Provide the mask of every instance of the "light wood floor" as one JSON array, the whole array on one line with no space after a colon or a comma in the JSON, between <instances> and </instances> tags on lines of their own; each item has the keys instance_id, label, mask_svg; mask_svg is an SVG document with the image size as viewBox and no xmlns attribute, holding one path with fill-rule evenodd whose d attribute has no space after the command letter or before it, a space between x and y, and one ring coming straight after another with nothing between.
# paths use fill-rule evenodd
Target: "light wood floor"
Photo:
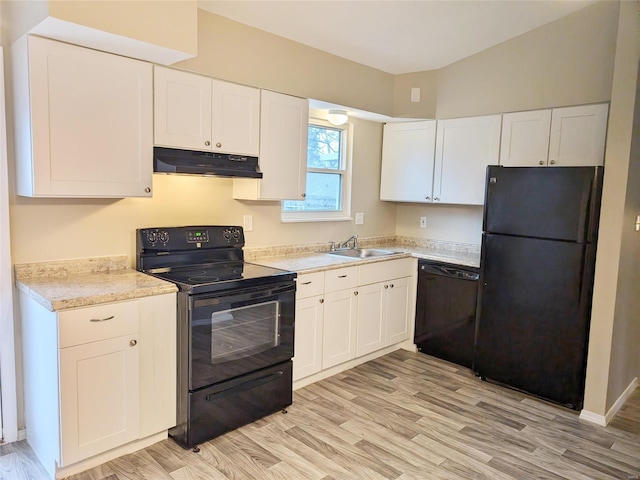
<instances>
[{"instance_id":1,"label":"light wood floor","mask_svg":"<svg viewBox=\"0 0 640 480\"><path fill-rule=\"evenodd\" d=\"M576 413L479 380L469 371L421 354L398 351L297 391L288 414L279 413L203 444L199 453L183 449L169 439L70 478L76 480L290 479L356 479L360 480L409 479L533 479L628 480L640 477L640 388L636 391L610 426L603 428L579 421ZM15 480L45 478L28 446L23 442L0 446L0 479Z\"/></svg>"}]
</instances>

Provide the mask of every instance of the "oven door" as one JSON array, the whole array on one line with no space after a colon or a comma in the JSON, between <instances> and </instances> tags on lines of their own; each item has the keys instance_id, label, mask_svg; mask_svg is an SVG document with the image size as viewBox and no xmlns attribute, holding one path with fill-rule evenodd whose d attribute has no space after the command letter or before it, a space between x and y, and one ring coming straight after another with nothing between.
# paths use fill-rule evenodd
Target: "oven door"
<instances>
[{"instance_id":1,"label":"oven door","mask_svg":"<svg viewBox=\"0 0 640 480\"><path fill-rule=\"evenodd\" d=\"M295 310L295 282L289 282L235 290L190 296L189 309L189 358L190 380L189 390L193 391L226 380L289 360L293 355L294 322Z\"/></svg>"}]
</instances>

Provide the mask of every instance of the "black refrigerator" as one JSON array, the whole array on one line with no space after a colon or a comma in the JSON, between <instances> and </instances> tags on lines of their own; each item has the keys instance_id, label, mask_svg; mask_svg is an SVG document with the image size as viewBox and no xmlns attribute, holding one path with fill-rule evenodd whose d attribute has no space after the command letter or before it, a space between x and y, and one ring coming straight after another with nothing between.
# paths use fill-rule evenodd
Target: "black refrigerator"
<instances>
[{"instance_id":1,"label":"black refrigerator","mask_svg":"<svg viewBox=\"0 0 640 480\"><path fill-rule=\"evenodd\" d=\"M583 400L598 226L603 177L603 167L509 167L489 166L487 170L481 256L481 267L473 369L481 378L520 390L576 410L582 408Z\"/></svg>"}]
</instances>

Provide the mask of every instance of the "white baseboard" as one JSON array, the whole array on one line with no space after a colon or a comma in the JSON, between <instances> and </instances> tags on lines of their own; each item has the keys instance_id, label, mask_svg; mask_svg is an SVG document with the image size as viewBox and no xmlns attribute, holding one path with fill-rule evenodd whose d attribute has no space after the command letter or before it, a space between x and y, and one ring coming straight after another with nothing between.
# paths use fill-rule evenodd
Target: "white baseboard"
<instances>
[{"instance_id":1,"label":"white baseboard","mask_svg":"<svg viewBox=\"0 0 640 480\"><path fill-rule=\"evenodd\" d=\"M606 426L620 409L638 386L638 378L636 377L629 385L619 397L609 410L603 415L587 411L583 409L580 414L580 419L602 426Z\"/></svg>"}]
</instances>

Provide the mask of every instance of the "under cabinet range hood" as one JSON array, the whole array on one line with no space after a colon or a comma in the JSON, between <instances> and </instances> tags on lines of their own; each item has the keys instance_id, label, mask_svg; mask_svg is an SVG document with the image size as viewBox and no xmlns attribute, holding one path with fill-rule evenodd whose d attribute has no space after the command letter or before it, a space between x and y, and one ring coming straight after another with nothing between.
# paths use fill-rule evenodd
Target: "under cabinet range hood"
<instances>
[{"instance_id":1,"label":"under cabinet range hood","mask_svg":"<svg viewBox=\"0 0 640 480\"><path fill-rule=\"evenodd\" d=\"M166 148L162 147L154 147L153 172L158 173L167 173L212 176L258 178L262 179L263 175L259 168L257 157L217 153Z\"/></svg>"}]
</instances>

